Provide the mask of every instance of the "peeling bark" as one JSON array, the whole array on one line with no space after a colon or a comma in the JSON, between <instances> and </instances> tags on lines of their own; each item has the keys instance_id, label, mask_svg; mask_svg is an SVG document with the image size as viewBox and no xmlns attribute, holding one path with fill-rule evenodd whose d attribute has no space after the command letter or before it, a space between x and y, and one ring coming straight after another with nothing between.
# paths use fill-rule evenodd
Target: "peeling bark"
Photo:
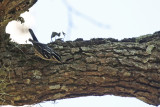
<instances>
[{"instance_id":1,"label":"peeling bark","mask_svg":"<svg viewBox=\"0 0 160 107\"><path fill-rule=\"evenodd\" d=\"M0 105L18 105L33 104L38 103L44 101L61 99L66 98L71 98L76 97L93 95L97 96L108 95L126 96L131 97L135 97L149 104L156 105L160 105L160 45L160 33L158 32L152 35L145 37L141 38L137 38L125 39L121 41L113 39L93 39L88 41L84 41L80 39L75 41L71 41L65 42L57 40L55 43L48 44L61 55L63 64L51 62L43 60L38 57L34 55L32 45L27 44L23 45L17 44L9 41L9 35L5 34L4 30L7 23L12 20L18 18L21 12L25 11L32 5L37 1L33 0L17 0L12 2L8 0L2 0L0 3L0 10L5 10L4 15L2 15L6 17L0 17L0 37L0 97ZM13 14L13 16L10 20L10 18Z\"/></svg>"}]
</instances>

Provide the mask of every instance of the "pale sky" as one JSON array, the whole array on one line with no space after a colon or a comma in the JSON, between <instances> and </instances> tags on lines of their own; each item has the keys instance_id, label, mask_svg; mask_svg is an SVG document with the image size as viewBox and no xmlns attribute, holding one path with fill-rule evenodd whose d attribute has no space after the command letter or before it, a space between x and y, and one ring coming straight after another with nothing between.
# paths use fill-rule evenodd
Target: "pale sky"
<instances>
[{"instance_id":1,"label":"pale sky","mask_svg":"<svg viewBox=\"0 0 160 107\"><path fill-rule=\"evenodd\" d=\"M37 36L40 42L47 43L51 41L51 33L54 31L58 32L62 32L62 31L66 33L64 40L74 40L77 38L89 39L92 38L106 38L110 37L118 39L128 38L133 37L137 37L141 35L150 34L160 30L160 13L159 15L160 8L159 3L160 5L160 0L93 0L68 0L65 2L67 0L39 0L30 10L30 12L27 12L22 15L25 19L26 23L22 24L15 22L10 23L7 28L6 31L11 33L11 37L15 41L19 43L25 43L30 36L26 29L32 28ZM86 107L90 106L95 107L99 106L100 107L133 107L154 107L134 98L129 98L110 96L106 96L102 97L90 97L69 99L60 101L57 103L53 104L49 102L41 104L44 107L82 107ZM32 107L40 107L38 104ZM67 6L72 6L68 8ZM70 11L67 10L70 9Z\"/></svg>"}]
</instances>

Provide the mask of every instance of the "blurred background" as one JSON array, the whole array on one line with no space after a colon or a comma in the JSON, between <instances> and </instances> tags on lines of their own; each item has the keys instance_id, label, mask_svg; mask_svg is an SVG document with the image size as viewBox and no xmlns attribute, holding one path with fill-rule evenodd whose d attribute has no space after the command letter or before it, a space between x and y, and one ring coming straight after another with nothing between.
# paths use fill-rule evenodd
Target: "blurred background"
<instances>
[{"instance_id":1,"label":"blurred background","mask_svg":"<svg viewBox=\"0 0 160 107\"><path fill-rule=\"evenodd\" d=\"M47 43L51 42L51 36L52 32L65 32L66 35L61 37L66 41L70 40L74 40L77 38L83 38L84 40L88 40L92 38L109 38L109 37L117 39L136 37L143 35L150 34L160 30L160 13L159 15L160 8L159 3L160 5L160 0L93 0L39 0L29 11L20 15L25 19L25 23L21 24L21 22L13 21L9 23L6 29L6 32L11 34L12 41L20 43L30 43L27 38L31 38L28 32L28 28L32 28L40 42ZM143 102L135 98L112 96L106 95L108 96L96 97L84 97L71 99L59 100L55 102L42 102L42 103L30 106L25 106L28 107L83 107L89 107L87 106L98 107L96 106L105 107L107 106L110 107L154 107Z\"/></svg>"}]
</instances>

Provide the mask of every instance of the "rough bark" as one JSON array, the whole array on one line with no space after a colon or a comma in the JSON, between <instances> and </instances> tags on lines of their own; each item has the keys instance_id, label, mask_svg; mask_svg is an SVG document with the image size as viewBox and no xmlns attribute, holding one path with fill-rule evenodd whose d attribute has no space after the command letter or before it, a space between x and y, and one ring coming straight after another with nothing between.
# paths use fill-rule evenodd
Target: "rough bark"
<instances>
[{"instance_id":1,"label":"rough bark","mask_svg":"<svg viewBox=\"0 0 160 107\"><path fill-rule=\"evenodd\" d=\"M54 43L49 44L52 48L56 50L62 57L62 62L63 64L46 61L43 60L34 55L32 45L22 45L11 42L7 39L3 38L5 37L7 38L10 36L5 36L4 29L6 27L1 27L1 32L3 31L3 37L1 33L0 37L8 42L1 41L1 45L0 56L0 105L17 105L34 104L43 101L77 97L83 96L96 95L100 96L112 94L113 95L122 96L135 97L149 104L156 105L160 104L160 48L160 33L158 32L152 35L138 39L136 38L126 39L119 41L112 39L93 39L88 41L84 41L80 39L76 41L67 41L69 42L58 41L58 40ZM0 3L6 2L8 0L4 0ZM19 11L15 14L19 15ZM14 2L19 3L18 0ZM29 5L27 8L31 7ZM27 0L20 0L23 1Z\"/></svg>"},{"instance_id":2,"label":"rough bark","mask_svg":"<svg viewBox=\"0 0 160 107\"><path fill-rule=\"evenodd\" d=\"M65 98L78 97L82 96L97 95L104 95L111 94L120 96L124 96L135 97L149 104L156 105L160 104L160 49L160 35L153 35L151 40L143 42L144 43L115 41L106 39L95 39L88 41L61 42L59 41L55 42L53 48L62 56L62 60L63 64L54 63L42 60L34 55L33 50L31 45L21 45L10 43L8 52L3 52L1 56L0 81L0 85L1 89L0 91L1 97L0 104L9 105L7 104L16 105L33 104L48 100L55 100ZM54 44L49 44L52 46Z\"/></svg>"}]
</instances>

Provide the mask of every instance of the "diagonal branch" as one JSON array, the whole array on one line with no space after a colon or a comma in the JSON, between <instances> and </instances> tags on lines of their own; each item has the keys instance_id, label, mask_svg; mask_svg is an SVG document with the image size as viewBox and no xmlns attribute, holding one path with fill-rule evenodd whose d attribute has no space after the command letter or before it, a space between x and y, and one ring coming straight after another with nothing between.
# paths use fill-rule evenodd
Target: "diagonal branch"
<instances>
[{"instance_id":1,"label":"diagonal branch","mask_svg":"<svg viewBox=\"0 0 160 107\"><path fill-rule=\"evenodd\" d=\"M31 6L37 2L37 0L3 0L1 1L0 2L0 48L1 50L5 50L6 46L10 40L9 37L9 35L5 33L5 30L6 26L10 21L18 19L18 18L20 15L22 13L28 10Z\"/></svg>"}]
</instances>

